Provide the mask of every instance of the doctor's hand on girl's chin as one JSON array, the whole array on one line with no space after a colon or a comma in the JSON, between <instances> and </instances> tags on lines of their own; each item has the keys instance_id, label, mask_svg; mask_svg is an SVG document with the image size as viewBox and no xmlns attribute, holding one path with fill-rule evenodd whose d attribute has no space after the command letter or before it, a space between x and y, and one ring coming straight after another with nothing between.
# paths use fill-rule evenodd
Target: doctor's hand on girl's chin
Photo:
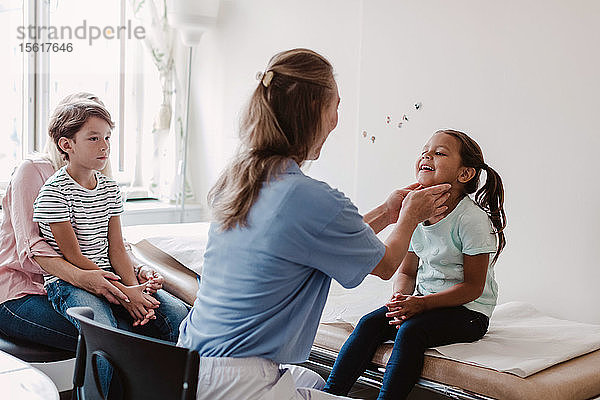
<instances>
[{"instance_id":1,"label":"doctor's hand on girl's chin","mask_svg":"<svg viewBox=\"0 0 600 400\"><path fill-rule=\"evenodd\" d=\"M406 196L400 210L400 215L406 218L412 219L415 225L427 219L439 217L447 210L447 206L443 205L448 199L450 195L449 191L452 186L449 184L440 184L434 186L412 190Z\"/></svg>"},{"instance_id":2,"label":"doctor's hand on girl's chin","mask_svg":"<svg viewBox=\"0 0 600 400\"><path fill-rule=\"evenodd\" d=\"M157 318L156 317L153 309L159 307L160 303L159 301L146 292L147 288L146 284L129 286L123 290L128 297L130 301L126 302L122 301L121 303L131 315L134 321L133 326L144 325L149 322L149 320Z\"/></svg>"},{"instance_id":3,"label":"doctor's hand on girl's chin","mask_svg":"<svg viewBox=\"0 0 600 400\"><path fill-rule=\"evenodd\" d=\"M418 189L421 187L419 183L415 183L413 184L401 189L395 190L390 194L386 200L385 204L390 224L396 223L399 217L400 210L402 206L402 202L411 191Z\"/></svg>"},{"instance_id":4,"label":"doctor's hand on girl's chin","mask_svg":"<svg viewBox=\"0 0 600 400\"><path fill-rule=\"evenodd\" d=\"M386 305L389 311L385 317L392 318L389 322L390 325L395 325L397 329L403 322L412 317L425 311L426 310L425 301L422 296L414 296L410 295L394 294L391 299Z\"/></svg>"}]
</instances>

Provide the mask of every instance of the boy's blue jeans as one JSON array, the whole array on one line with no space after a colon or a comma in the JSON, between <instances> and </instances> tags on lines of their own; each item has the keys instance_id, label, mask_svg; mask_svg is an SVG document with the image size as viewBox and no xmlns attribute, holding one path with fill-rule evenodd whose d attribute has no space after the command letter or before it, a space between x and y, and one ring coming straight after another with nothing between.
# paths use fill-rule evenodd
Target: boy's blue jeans
<instances>
[{"instance_id":1,"label":"boy's blue jeans","mask_svg":"<svg viewBox=\"0 0 600 400\"><path fill-rule=\"evenodd\" d=\"M171 342L176 342L179 334L179 325L188 313L188 308L184 303L162 290L153 295L160 303L159 308L155 309L156 318L143 326L133 327L133 319L124 307L110 303L103 297L97 296L83 289L74 286L60 279L46 286L48 298L57 312L66 317L79 329L78 322L67 314L66 310L71 307L88 306L94 310L94 320L100 323Z\"/></svg>"},{"instance_id":2,"label":"boy's blue jeans","mask_svg":"<svg viewBox=\"0 0 600 400\"><path fill-rule=\"evenodd\" d=\"M366 369L373 357L378 346L388 340L394 340L393 350L386 367L378 399L401 399L406 398L418 380L423 367L424 353L427 348L461 342L472 342L481 339L488 330L489 319L484 314L470 310L463 306L436 309L419 314L408 319L397 329L389 323L390 318L385 316L388 310L385 306L362 317L354 330L341 349L323 391L338 395L346 395L358 378Z\"/></svg>"},{"instance_id":3,"label":"boy's blue jeans","mask_svg":"<svg viewBox=\"0 0 600 400\"><path fill-rule=\"evenodd\" d=\"M66 310L71 307L84 306L92 307L94 314L94 320L100 323L148 336L173 342L177 341L179 333L179 326L189 311L187 306L181 301L162 290L153 295L160 302L160 306L155 311L156 319L149 322L143 326L132 327L133 319L124 307L109 303L104 297L100 297L72 285L65 281L59 279L46 285L48 298L57 312L66 317L79 329L78 321L67 314ZM107 366L99 366L99 375L106 378L102 380L102 386L105 394L107 389L111 374Z\"/></svg>"}]
</instances>

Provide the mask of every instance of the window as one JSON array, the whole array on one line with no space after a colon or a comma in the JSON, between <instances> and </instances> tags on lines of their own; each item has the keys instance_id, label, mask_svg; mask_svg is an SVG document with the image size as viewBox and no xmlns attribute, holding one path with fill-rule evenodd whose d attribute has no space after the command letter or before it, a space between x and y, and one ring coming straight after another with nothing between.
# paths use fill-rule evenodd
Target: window
<instances>
[{"instance_id":1,"label":"window","mask_svg":"<svg viewBox=\"0 0 600 400\"><path fill-rule=\"evenodd\" d=\"M23 109L25 100L24 91L24 78L25 74L23 56L19 50L16 32L17 26L23 24L24 16L22 0L0 1L0 29L3 39L0 43L0 52L7 57L9 69L3 73L8 75L0 80L0 120L1 131L0 136L0 190L5 186L14 167L22 158L27 139L23 137Z\"/></svg>"},{"instance_id":2,"label":"window","mask_svg":"<svg viewBox=\"0 0 600 400\"><path fill-rule=\"evenodd\" d=\"M6 184L15 165L31 151L42 151L47 139L47 126L49 115L60 100L67 95L83 91L98 95L111 113L115 126L112 137L111 164L114 177L124 187L124 191L142 197L147 197L152 171L152 157L141 157L153 153L155 146L152 130L153 119L163 98L158 72L143 44L144 30L134 16L128 0L110 0L99 2L72 0L3 0L0 4L0 23L8 42L2 41L1 53L9 59L10 71L8 80L2 80L2 106L0 110L0 122L5 129L0 133L0 183Z\"/></svg>"}]
</instances>

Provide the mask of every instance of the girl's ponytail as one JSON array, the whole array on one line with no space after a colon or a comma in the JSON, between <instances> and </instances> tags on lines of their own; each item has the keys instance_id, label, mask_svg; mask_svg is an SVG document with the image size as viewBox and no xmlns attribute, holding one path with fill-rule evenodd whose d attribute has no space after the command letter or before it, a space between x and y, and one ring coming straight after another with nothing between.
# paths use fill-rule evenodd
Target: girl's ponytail
<instances>
[{"instance_id":1,"label":"girl's ponytail","mask_svg":"<svg viewBox=\"0 0 600 400\"><path fill-rule=\"evenodd\" d=\"M462 132L454 130L441 130L435 133L444 133L452 136L459 140L461 144L461 157L463 166L475 169L475 175L470 181L466 183L464 189L467 194L475 193L475 201L481 209L485 211L492 222L494 229L493 233L497 235L498 239L497 250L493 260L494 264L495 263L506 244L506 239L503 231L506 226L506 217L503 206L504 200L504 192L502 180L498 173L484 162L483 154L479 145L470 137L466 134ZM478 189L482 169L486 171L486 180L484 185Z\"/></svg>"},{"instance_id":2,"label":"girl's ponytail","mask_svg":"<svg viewBox=\"0 0 600 400\"><path fill-rule=\"evenodd\" d=\"M488 215L495 229L494 233L498 236L498 241L497 250L493 260L494 264L495 263L506 244L505 236L503 231L506 226L506 217L503 206L504 200L504 192L502 180L498 173L491 167L484 163L482 167L486 172L486 183L475 193L475 201Z\"/></svg>"}]
</instances>

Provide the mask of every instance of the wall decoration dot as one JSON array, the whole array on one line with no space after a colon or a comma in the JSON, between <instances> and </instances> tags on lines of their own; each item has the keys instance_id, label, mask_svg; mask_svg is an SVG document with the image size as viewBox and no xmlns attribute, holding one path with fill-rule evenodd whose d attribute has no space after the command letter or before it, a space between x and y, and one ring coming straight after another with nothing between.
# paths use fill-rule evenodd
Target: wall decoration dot
<instances>
[{"instance_id":1,"label":"wall decoration dot","mask_svg":"<svg viewBox=\"0 0 600 400\"><path fill-rule=\"evenodd\" d=\"M409 120L407 115L405 113L402 118L403 121L408 121Z\"/></svg>"},{"instance_id":2,"label":"wall decoration dot","mask_svg":"<svg viewBox=\"0 0 600 400\"><path fill-rule=\"evenodd\" d=\"M397 126L398 128L402 128L403 124L402 122L398 122Z\"/></svg>"},{"instance_id":3,"label":"wall decoration dot","mask_svg":"<svg viewBox=\"0 0 600 400\"><path fill-rule=\"evenodd\" d=\"M375 143L375 138L376 140L375 136L371 136L370 140L371 140L372 143Z\"/></svg>"},{"instance_id":4,"label":"wall decoration dot","mask_svg":"<svg viewBox=\"0 0 600 400\"><path fill-rule=\"evenodd\" d=\"M391 122L391 116L387 115L385 121L386 119L386 124L390 124Z\"/></svg>"},{"instance_id":5,"label":"wall decoration dot","mask_svg":"<svg viewBox=\"0 0 600 400\"><path fill-rule=\"evenodd\" d=\"M362 131L362 135L365 139L367 136L367 131L365 130Z\"/></svg>"},{"instance_id":6,"label":"wall decoration dot","mask_svg":"<svg viewBox=\"0 0 600 400\"><path fill-rule=\"evenodd\" d=\"M418 110L422 107L422 102L418 102L414 104L415 109Z\"/></svg>"}]
</instances>

